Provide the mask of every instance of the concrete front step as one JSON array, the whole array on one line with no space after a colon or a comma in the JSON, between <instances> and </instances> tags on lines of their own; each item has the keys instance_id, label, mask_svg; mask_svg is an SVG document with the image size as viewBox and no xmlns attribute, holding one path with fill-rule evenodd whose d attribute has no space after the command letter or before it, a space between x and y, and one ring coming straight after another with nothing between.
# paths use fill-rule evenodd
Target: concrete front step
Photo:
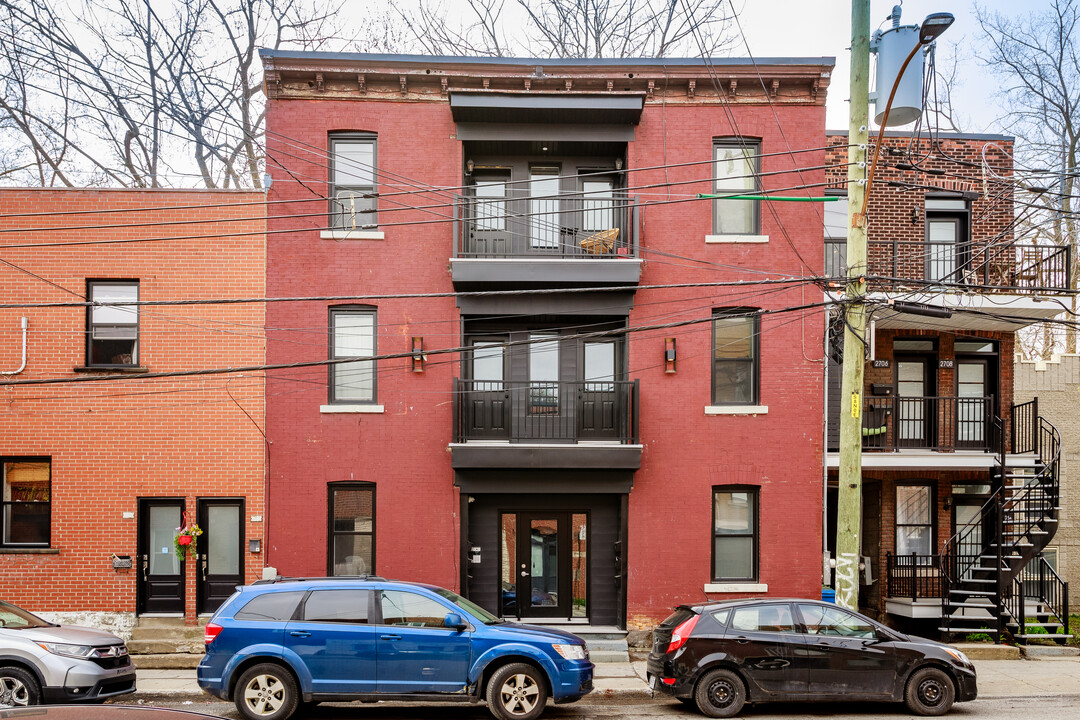
<instances>
[{"instance_id":1,"label":"concrete front step","mask_svg":"<svg viewBox=\"0 0 1080 720\"><path fill-rule=\"evenodd\" d=\"M133 629L131 640L136 641L154 641L171 639L203 642L205 630L203 626L190 626L165 628L161 627L143 627L139 625Z\"/></svg>"},{"instance_id":2,"label":"concrete front step","mask_svg":"<svg viewBox=\"0 0 1080 720\"><path fill-rule=\"evenodd\" d=\"M191 640L168 638L164 638L156 640L132 640L127 642L128 651L132 655L143 655L183 653L201 655L205 653L205 645L201 635L198 640Z\"/></svg>"},{"instance_id":3,"label":"concrete front step","mask_svg":"<svg viewBox=\"0 0 1080 720\"><path fill-rule=\"evenodd\" d=\"M197 667L203 655L184 653L163 653L155 654L132 655L132 660L137 669L192 669Z\"/></svg>"},{"instance_id":4,"label":"concrete front step","mask_svg":"<svg viewBox=\"0 0 1080 720\"><path fill-rule=\"evenodd\" d=\"M542 623L543 626L570 632L578 636L584 640L589 652L590 660L595 663L629 663L630 659L626 632L614 626L596 626L579 623L555 623Z\"/></svg>"}]
</instances>

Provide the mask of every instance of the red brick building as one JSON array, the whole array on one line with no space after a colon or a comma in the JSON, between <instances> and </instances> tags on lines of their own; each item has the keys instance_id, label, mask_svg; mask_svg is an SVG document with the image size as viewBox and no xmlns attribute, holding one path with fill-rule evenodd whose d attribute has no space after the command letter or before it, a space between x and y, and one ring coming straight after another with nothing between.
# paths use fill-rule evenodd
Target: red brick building
<instances>
[{"instance_id":1,"label":"red brick building","mask_svg":"<svg viewBox=\"0 0 1080 720\"><path fill-rule=\"evenodd\" d=\"M270 562L281 575L365 574L441 584L504 616L648 628L681 599L753 595L814 596L820 591L823 321L819 304L823 293L806 279L821 275L822 210L808 203L697 200L713 190L820 195L825 176L824 100L833 59L715 60L529 60L263 52L267 93L269 190L267 293L308 300L270 305L267 310L268 363L308 365L268 374Z\"/></svg>"},{"instance_id":2,"label":"red brick building","mask_svg":"<svg viewBox=\"0 0 1080 720\"><path fill-rule=\"evenodd\" d=\"M1007 605L1026 593L1010 589L1042 562L1036 557L1056 531L1057 481L1052 441L1035 405L1013 403L1014 336L1019 329L1057 315L1060 307L1039 297L1069 288L1069 249L1016 240L1012 172L1013 139L1008 136L951 134L913 140L908 132L887 132L868 208L868 285L871 311L863 403L863 549L866 563L860 603L866 611L923 633L937 633L941 627L1009 632L1022 641L1022 630L1005 624L1017 609L987 610L990 602ZM829 402L827 441L829 548L833 547L836 514L840 397L841 325L830 331ZM831 276L845 275L846 200L830 207L826 225L826 272ZM1004 590L987 595L999 578L979 563L995 553L993 502L1003 497L1006 541L1019 543L1002 579ZM841 193L846 182L847 134L829 133L830 183Z\"/></svg>"},{"instance_id":3,"label":"red brick building","mask_svg":"<svg viewBox=\"0 0 1080 720\"><path fill-rule=\"evenodd\" d=\"M3 398L0 454L3 464L3 511L0 515L0 585L4 599L50 616L128 631L138 613L188 617L213 610L238 584L262 575L262 555L249 545L264 537L264 389L260 372L182 377L169 373L264 364L263 304L95 305L86 304L264 297L265 219L263 193L214 191L0 189L0 284L6 307L0 307L0 388ZM184 513L204 529L193 560L179 562L172 546Z\"/></svg>"}]
</instances>

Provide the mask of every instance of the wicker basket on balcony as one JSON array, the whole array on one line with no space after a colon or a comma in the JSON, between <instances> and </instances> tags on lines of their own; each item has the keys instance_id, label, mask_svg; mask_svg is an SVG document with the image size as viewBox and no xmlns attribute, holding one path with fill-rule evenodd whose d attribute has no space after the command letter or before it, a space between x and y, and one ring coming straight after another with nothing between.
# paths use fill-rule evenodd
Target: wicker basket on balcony
<instances>
[{"instance_id":1,"label":"wicker basket on balcony","mask_svg":"<svg viewBox=\"0 0 1080 720\"><path fill-rule=\"evenodd\" d=\"M613 228L593 233L587 236L580 241L580 245L583 250L590 254L606 254L611 252L618 237L619 233L619 228Z\"/></svg>"}]
</instances>

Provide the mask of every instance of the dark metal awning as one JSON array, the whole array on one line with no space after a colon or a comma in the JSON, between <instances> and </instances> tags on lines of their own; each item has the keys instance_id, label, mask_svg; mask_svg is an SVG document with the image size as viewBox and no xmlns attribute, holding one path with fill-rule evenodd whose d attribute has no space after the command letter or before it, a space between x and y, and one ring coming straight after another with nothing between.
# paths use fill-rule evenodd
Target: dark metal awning
<instances>
[{"instance_id":1,"label":"dark metal awning","mask_svg":"<svg viewBox=\"0 0 1080 720\"><path fill-rule=\"evenodd\" d=\"M459 123L464 122L558 124L576 123L587 124L638 124L644 104L644 96L636 94L616 95L570 95L510 94L453 92L449 99L454 120Z\"/></svg>"}]
</instances>

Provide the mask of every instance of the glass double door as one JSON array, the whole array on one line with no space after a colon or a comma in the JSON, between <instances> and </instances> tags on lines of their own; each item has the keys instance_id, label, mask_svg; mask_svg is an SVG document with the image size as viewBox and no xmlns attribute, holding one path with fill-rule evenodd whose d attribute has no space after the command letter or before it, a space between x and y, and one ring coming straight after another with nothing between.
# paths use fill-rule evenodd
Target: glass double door
<instances>
[{"instance_id":1,"label":"glass double door","mask_svg":"<svg viewBox=\"0 0 1080 720\"><path fill-rule=\"evenodd\" d=\"M137 606L139 614L182 614L185 610L186 584L186 567L189 561L196 564L196 603L199 614L213 612L230 596L236 586L244 583L243 553L244 531L242 499L201 499L197 500L196 521L204 533L196 539L194 556L189 552L183 561L176 555L175 538L184 521L185 501L180 498L140 498L138 508L138 557L139 579L137 590Z\"/></svg>"},{"instance_id":2,"label":"glass double door","mask_svg":"<svg viewBox=\"0 0 1080 720\"><path fill-rule=\"evenodd\" d=\"M588 520L586 513L564 512L503 512L500 520L502 616L507 617L534 618L560 618L587 617Z\"/></svg>"}]
</instances>

